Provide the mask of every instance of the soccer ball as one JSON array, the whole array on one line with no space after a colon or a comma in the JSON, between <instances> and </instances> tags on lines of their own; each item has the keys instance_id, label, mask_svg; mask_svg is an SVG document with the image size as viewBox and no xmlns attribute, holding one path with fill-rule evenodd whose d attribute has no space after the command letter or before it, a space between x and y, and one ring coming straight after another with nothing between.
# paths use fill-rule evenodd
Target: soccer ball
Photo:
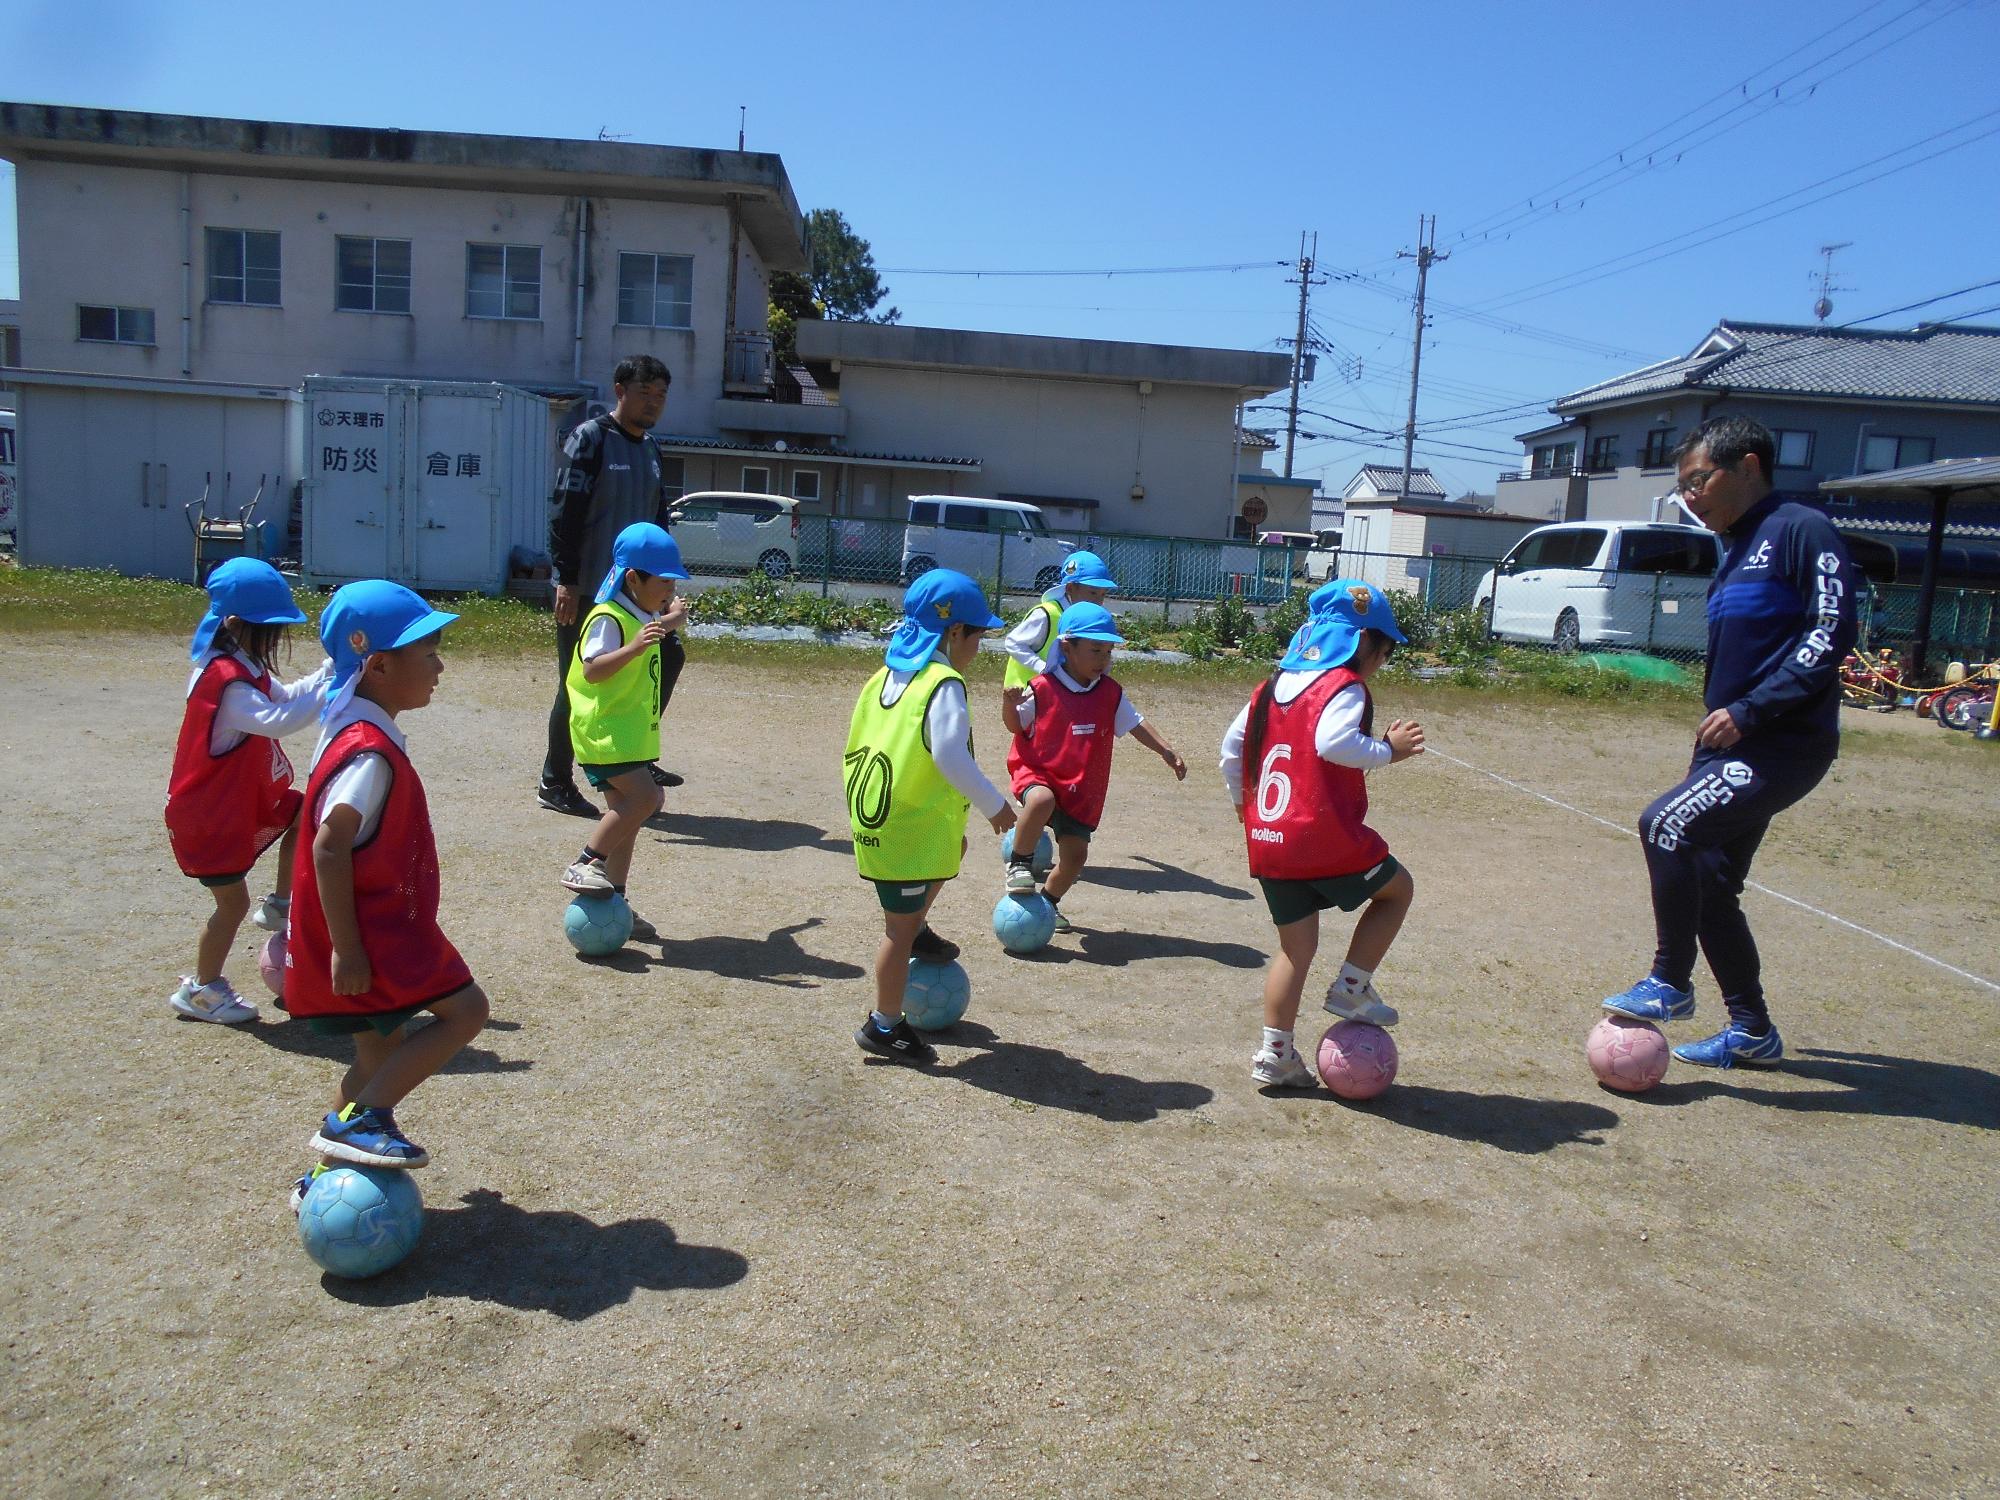
<instances>
[{"instance_id":1,"label":"soccer ball","mask_svg":"<svg viewBox=\"0 0 2000 1500\"><path fill-rule=\"evenodd\" d=\"M1604 1015L1589 1032L1585 1050L1591 1070L1602 1085L1625 1092L1640 1093L1659 1083L1669 1068L1670 1050L1666 1039L1658 1027L1647 1021L1616 1015Z\"/></svg>"},{"instance_id":2,"label":"soccer ball","mask_svg":"<svg viewBox=\"0 0 2000 1500\"><path fill-rule=\"evenodd\" d=\"M579 895L570 902L565 912L564 929L568 941L578 952L587 956L607 955L620 949L630 937L633 924L632 912L625 897L614 892L608 895Z\"/></svg>"},{"instance_id":3,"label":"soccer ball","mask_svg":"<svg viewBox=\"0 0 2000 1500\"><path fill-rule=\"evenodd\" d=\"M929 1031L944 1030L955 1024L965 1014L970 998L969 978L961 965L954 961L941 963L913 958L909 964L904 1003L904 1017L917 1029Z\"/></svg>"},{"instance_id":4,"label":"soccer ball","mask_svg":"<svg viewBox=\"0 0 2000 1500\"><path fill-rule=\"evenodd\" d=\"M401 1262L417 1244L424 1216L420 1194L408 1170L337 1165L313 1179L299 1208L298 1223L299 1238L309 1257L325 1271L350 1280L376 1276Z\"/></svg>"},{"instance_id":5,"label":"soccer ball","mask_svg":"<svg viewBox=\"0 0 2000 1500\"><path fill-rule=\"evenodd\" d=\"M1370 1100L1388 1089L1398 1071L1398 1051L1391 1035L1380 1026L1344 1019L1328 1029L1319 1042L1316 1059L1318 1073L1328 1089L1342 1099Z\"/></svg>"},{"instance_id":6,"label":"soccer ball","mask_svg":"<svg viewBox=\"0 0 2000 1500\"><path fill-rule=\"evenodd\" d=\"M1053 936L1055 925L1055 907L1041 894L1009 894L1002 896L994 911L993 924L995 935L1011 953L1030 954L1046 946Z\"/></svg>"},{"instance_id":7,"label":"soccer ball","mask_svg":"<svg viewBox=\"0 0 2000 1500\"><path fill-rule=\"evenodd\" d=\"M1052 872L1056 859L1055 843L1049 829L1044 827L1041 831L1030 859L1031 870L1038 880L1044 879ZM1001 838L1001 853L1003 864L1010 863L1014 859L1015 830L1011 828Z\"/></svg>"},{"instance_id":8,"label":"soccer ball","mask_svg":"<svg viewBox=\"0 0 2000 1500\"><path fill-rule=\"evenodd\" d=\"M260 950L258 964L261 977L274 996L282 997L283 993L286 962L286 938L284 932L271 933Z\"/></svg>"}]
</instances>

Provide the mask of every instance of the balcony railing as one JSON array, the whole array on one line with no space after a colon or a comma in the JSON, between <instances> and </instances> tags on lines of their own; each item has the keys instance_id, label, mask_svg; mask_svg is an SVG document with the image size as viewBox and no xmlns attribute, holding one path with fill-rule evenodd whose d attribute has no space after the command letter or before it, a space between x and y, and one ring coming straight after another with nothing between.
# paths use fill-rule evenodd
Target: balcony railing
<instances>
[{"instance_id":1,"label":"balcony railing","mask_svg":"<svg viewBox=\"0 0 2000 1500\"><path fill-rule=\"evenodd\" d=\"M724 393L762 396L770 394L773 381L774 358L772 341L768 334L757 332L730 332L725 339Z\"/></svg>"}]
</instances>

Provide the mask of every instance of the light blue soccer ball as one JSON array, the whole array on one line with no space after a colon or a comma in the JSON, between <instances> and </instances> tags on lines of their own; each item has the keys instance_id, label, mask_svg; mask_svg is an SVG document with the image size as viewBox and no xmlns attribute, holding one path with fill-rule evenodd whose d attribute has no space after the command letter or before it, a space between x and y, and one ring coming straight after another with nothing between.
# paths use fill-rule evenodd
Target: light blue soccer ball
<instances>
[{"instance_id":1,"label":"light blue soccer ball","mask_svg":"<svg viewBox=\"0 0 2000 1500\"><path fill-rule=\"evenodd\" d=\"M415 1248L422 1230L423 1210L420 1194L408 1170L339 1165L314 1178L301 1204L298 1217L298 1234L307 1254L322 1269L341 1278L360 1279L376 1276L398 1264Z\"/></svg>"},{"instance_id":2,"label":"light blue soccer ball","mask_svg":"<svg viewBox=\"0 0 2000 1500\"><path fill-rule=\"evenodd\" d=\"M589 956L607 955L621 949L631 936L633 916L626 898L614 892L608 895L578 895L570 903L565 912L564 929L567 939L579 953Z\"/></svg>"},{"instance_id":3,"label":"light blue soccer ball","mask_svg":"<svg viewBox=\"0 0 2000 1500\"><path fill-rule=\"evenodd\" d=\"M965 1014L970 998L969 978L962 966L954 961L941 963L913 958L909 964L904 1001L904 1016L914 1028L927 1031L940 1031L952 1026Z\"/></svg>"},{"instance_id":4,"label":"light blue soccer ball","mask_svg":"<svg viewBox=\"0 0 2000 1500\"><path fill-rule=\"evenodd\" d=\"M1002 896L994 911L993 920L995 935L1009 951L1024 954L1036 952L1047 945L1054 933L1056 915L1054 906L1041 894L1008 894Z\"/></svg>"},{"instance_id":5,"label":"light blue soccer ball","mask_svg":"<svg viewBox=\"0 0 2000 1500\"><path fill-rule=\"evenodd\" d=\"M1045 879L1053 870L1056 860L1056 850L1054 840L1048 828L1044 827L1040 833L1030 863L1032 871L1038 880ZM1001 852L1003 864L1010 863L1014 857L1015 830L1011 828L1001 837Z\"/></svg>"}]
</instances>

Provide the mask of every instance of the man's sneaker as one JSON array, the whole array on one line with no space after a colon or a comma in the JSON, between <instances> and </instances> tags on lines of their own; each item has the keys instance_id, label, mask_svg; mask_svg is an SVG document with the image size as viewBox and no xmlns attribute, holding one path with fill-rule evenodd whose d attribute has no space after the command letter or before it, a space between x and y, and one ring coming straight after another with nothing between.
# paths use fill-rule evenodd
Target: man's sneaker
<instances>
[{"instance_id":1,"label":"man's sneaker","mask_svg":"<svg viewBox=\"0 0 2000 1500\"><path fill-rule=\"evenodd\" d=\"M1017 859L1009 862L1005 879L1005 888L1008 893L1033 894L1037 888L1037 882L1029 859Z\"/></svg>"},{"instance_id":2,"label":"man's sneaker","mask_svg":"<svg viewBox=\"0 0 2000 1500\"><path fill-rule=\"evenodd\" d=\"M1312 1068L1295 1048L1288 1048L1282 1059L1269 1048L1263 1048L1253 1056L1252 1079L1260 1085L1284 1088L1316 1088L1320 1081Z\"/></svg>"},{"instance_id":3,"label":"man's sneaker","mask_svg":"<svg viewBox=\"0 0 2000 1500\"><path fill-rule=\"evenodd\" d=\"M597 818L600 810L570 782L552 783L544 781L539 787L537 801L542 808L571 816Z\"/></svg>"},{"instance_id":4,"label":"man's sneaker","mask_svg":"<svg viewBox=\"0 0 2000 1500\"><path fill-rule=\"evenodd\" d=\"M429 1153L408 1139L397 1126L391 1110L349 1104L337 1113L329 1113L310 1143L312 1148L337 1159L376 1167L416 1169L428 1165Z\"/></svg>"},{"instance_id":5,"label":"man's sneaker","mask_svg":"<svg viewBox=\"0 0 2000 1500\"><path fill-rule=\"evenodd\" d=\"M934 1064L937 1060L935 1049L922 1039L904 1018L899 1017L893 1028L880 1029L871 1014L855 1034L856 1043L865 1051L901 1063L920 1066Z\"/></svg>"},{"instance_id":6,"label":"man's sneaker","mask_svg":"<svg viewBox=\"0 0 2000 1500\"><path fill-rule=\"evenodd\" d=\"M1065 933L1073 930L1073 926L1062 912L1059 905L1054 898L1048 898L1044 890L1043 895L1049 902L1055 913L1053 931L1057 933Z\"/></svg>"},{"instance_id":7,"label":"man's sneaker","mask_svg":"<svg viewBox=\"0 0 2000 1500\"><path fill-rule=\"evenodd\" d=\"M1776 1065L1783 1059L1783 1045L1778 1030L1772 1025L1763 1035L1752 1035L1733 1021L1720 1032L1700 1041L1675 1046L1672 1050L1674 1057L1692 1065L1725 1069L1738 1065L1767 1068Z\"/></svg>"},{"instance_id":8,"label":"man's sneaker","mask_svg":"<svg viewBox=\"0 0 2000 1500\"><path fill-rule=\"evenodd\" d=\"M331 1169L323 1162L314 1166L308 1173L301 1176L292 1186L289 1197L289 1206L295 1217L299 1214L305 1197L309 1191L313 1182L320 1176Z\"/></svg>"},{"instance_id":9,"label":"man's sneaker","mask_svg":"<svg viewBox=\"0 0 2000 1500\"><path fill-rule=\"evenodd\" d=\"M684 776L665 769L653 762L649 767L652 778L655 784L664 788L676 788L684 785Z\"/></svg>"},{"instance_id":10,"label":"man's sneaker","mask_svg":"<svg viewBox=\"0 0 2000 1500\"><path fill-rule=\"evenodd\" d=\"M1632 986L1626 991L1603 1000L1602 1007L1608 1011L1634 1019L1657 1023L1692 1018L1696 1010L1696 1001L1692 992L1678 989L1649 975Z\"/></svg>"},{"instance_id":11,"label":"man's sneaker","mask_svg":"<svg viewBox=\"0 0 2000 1500\"><path fill-rule=\"evenodd\" d=\"M605 895L613 894L615 888L601 859L586 859L580 858L567 867L561 879L561 885L565 889L578 894Z\"/></svg>"},{"instance_id":12,"label":"man's sneaker","mask_svg":"<svg viewBox=\"0 0 2000 1500\"><path fill-rule=\"evenodd\" d=\"M945 963L957 960L961 951L959 945L942 937L926 924L913 941L912 952L914 957L930 962Z\"/></svg>"},{"instance_id":13,"label":"man's sneaker","mask_svg":"<svg viewBox=\"0 0 2000 1500\"><path fill-rule=\"evenodd\" d=\"M290 898L281 896L274 892L263 899L253 917L254 924L260 929L270 932L283 932L287 930L290 904Z\"/></svg>"},{"instance_id":14,"label":"man's sneaker","mask_svg":"<svg viewBox=\"0 0 2000 1500\"><path fill-rule=\"evenodd\" d=\"M1360 1022L1387 1029L1399 1022L1399 1013L1383 1001L1370 982L1357 990L1347 990L1336 981L1329 989L1323 1007L1326 1011L1340 1019Z\"/></svg>"},{"instance_id":15,"label":"man's sneaker","mask_svg":"<svg viewBox=\"0 0 2000 1500\"><path fill-rule=\"evenodd\" d=\"M192 978L184 977L170 999L171 1007L185 1018L226 1025L237 1025L259 1020L259 1013L255 1006L242 999L225 978L219 978L205 986L198 986Z\"/></svg>"}]
</instances>

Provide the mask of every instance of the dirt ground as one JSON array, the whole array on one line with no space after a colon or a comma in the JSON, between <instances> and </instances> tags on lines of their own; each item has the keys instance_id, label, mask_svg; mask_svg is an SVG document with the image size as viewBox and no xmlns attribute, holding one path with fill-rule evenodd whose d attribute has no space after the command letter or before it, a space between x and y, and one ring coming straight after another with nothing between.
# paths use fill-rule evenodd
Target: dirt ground
<instances>
[{"instance_id":1,"label":"dirt ground","mask_svg":"<svg viewBox=\"0 0 2000 1500\"><path fill-rule=\"evenodd\" d=\"M668 762L689 775L635 863L633 902L664 936L595 965L565 947L556 877L586 827L531 803L550 678L542 663L452 662L436 704L406 721L439 828L446 925L495 1002L492 1029L400 1113L433 1152L424 1243L377 1282L323 1279L302 1254L283 1198L338 1069L339 1046L276 1014L240 1032L174 1021L165 1003L206 901L172 866L159 816L185 666L164 637L106 646L40 638L0 664L9 793L0 960L0 1302L6 1330L0 1468L13 1495L471 1496L1968 1495L1995 1493L2000 995L1773 898L1749 898L1791 1063L1777 1074L1674 1072L1642 1098L1599 1090L1581 1056L1599 998L1643 973L1651 932L1637 842L1435 757L1377 775L1374 820L1416 876L1419 904L1381 979L1402 1014L1400 1080L1373 1105L1259 1093L1247 1077L1269 929L1213 761L1240 689L1149 674L1129 691L1194 765L1185 787L1136 746L1121 750L1089 880L1067 903L1080 931L1037 960L1009 959L985 930L1001 867L983 831L935 923L965 943L975 1000L931 1075L866 1062L853 1045L879 916L852 868L837 780L847 713L869 664L696 655L670 713ZM1766 884L1992 980L2000 975L1995 749L1911 720L1850 716L1848 750L1831 782L1772 831L1756 873ZM1383 712L1420 712L1438 749L1626 825L1685 765L1687 711L1509 703L1437 691L1387 694ZM981 760L998 772L997 685L977 689ZM230 970L247 993L258 985L248 928Z\"/></svg>"}]
</instances>

